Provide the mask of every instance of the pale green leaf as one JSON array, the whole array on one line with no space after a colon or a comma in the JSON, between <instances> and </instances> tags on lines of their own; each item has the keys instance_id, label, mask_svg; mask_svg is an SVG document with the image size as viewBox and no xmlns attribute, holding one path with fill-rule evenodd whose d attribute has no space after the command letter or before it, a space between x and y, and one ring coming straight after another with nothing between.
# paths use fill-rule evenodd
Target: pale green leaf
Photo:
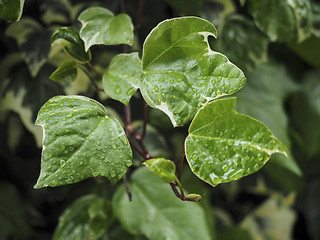
<instances>
[{"instance_id":1,"label":"pale green leaf","mask_svg":"<svg viewBox=\"0 0 320 240\"><path fill-rule=\"evenodd\" d=\"M160 177L164 182L171 183L177 180L177 178L175 174L176 168L174 163L170 160L162 158L156 158L154 159L147 160L142 164L144 165L156 175Z\"/></svg>"},{"instance_id":2,"label":"pale green leaf","mask_svg":"<svg viewBox=\"0 0 320 240\"><path fill-rule=\"evenodd\" d=\"M32 76L33 77L37 76L40 70L47 61L51 48L50 43L50 39L53 32L49 29L43 29L40 24L31 18L24 18L17 22L13 23L8 27L6 31L6 35L15 39L16 39L26 63Z\"/></svg>"},{"instance_id":3,"label":"pale green leaf","mask_svg":"<svg viewBox=\"0 0 320 240\"><path fill-rule=\"evenodd\" d=\"M114 117L108 117L105 108L99 103L89 98L78 96L57 96L52 98L42 106L38 114L36 124L42 126L44 130L44 135L40 177L34 188L40 188L50 186L52 187L67 184L78 182L89 177L100 176L108 177L112 184L121 179L126 172L128 167L132 164L132 153L123 129L119 122Z\"/></svg>"},{"instance_id":4,"label":"pale green leaf","mask_svg":"<svg viewBox=\"0 0 320 240\"><path fill-rule=\"evenodd\" d=\"M90 61L91 59L91 55L90 51L86 51L84 47L84 43L82 39L80 37L78 31L71 27L61 27L54 33L51 39L51 44L58 43L58 44L62 44L64 47L65 52L69 54L72 57L82 63L85 63Z\"/></svg>"},{"instance_id":5,"label":"pale green leaf","mask_svg":"<svg viewBox=\"0 0 320 240\"><path fill-rule=\"evenodd\" d=\"M152 107L160 109L169 116L174 126L181 126L189 122L194 116L200 107L204 105L209 101L225 95L231 94L238 90L244 85L246 80L244 75L241 70L231 63L225 56L210 49L208 42L208 36L216 37L216 29L212 24L205 20L195 17L183 17L164 21L154 28L145 41L143 48L142 66L144 72L140 80L141 93L148 104Z\"/></svg>"},{"instance_id":6,"label":"pale green leaf","mask_svg":"<svg viewBox=\"0 0 320 240\"><path fill-rule=\"evenodd\" d=\"M205 212L199 204L188 202L183 202L174 195L169 185L145 168L141 168L133 173L129 187L132 194L132 201L130 202L123 186L117 191L113 198L113 209L114 213L121 223L124 228L133 234L142 234L151 240L174 239L195 240L193 239L210 240L214 238L211 235L206 221Z\"/></svg>"},{"instance_id":7,"label":"pale green leaf","mask_svg":"<svg viewBox=\"0 0 320 240\"><path fill-rule=\"evenodd\" d=\"M22 0L0 0L0 19L7 21L7 22L18 21L21 17L23 10L24 2L26 1Z\"/></svg>"},{"instance_id":8,"label":"pale green leaf","mask_svg":"<svg viewBox=\"0 0 320 240\"><path fill-rule=\"evenodd\" d=\"M110 206L105 198L99 197L95 195L87 195L78 199L70 206L66 209L59 219L59 223L53 237L54 240L84 240L82 239L95 240L99 239L106 231L110 224L112 220L112 216Z\"/></svg>"},{"instance_id":9,"label":"pale green leaf","mask_svg":"<svg viewBox=\"0 0 320 240\"><path fill-rule=\"evenodd\" d=\"M213 186L221 183L235 180L258 171L269 159L273 153L282 153L286 155L287 151L284 145L277 139L272 134L264 124L248 116L237 113L235 110L236 98L227 98L213 101L199 110L189 128L189 133L185 143L186 156L189 164L192 170L199 178Z\"/></svg>"},{"instance_id":10,"label":"pale green leaf","mask_svg":"<svg viewBox=\"0 0 320 240\"><path fill-rule=\"evenodd\" d=\"M55 72L53 72L49 78L54 81L59 82L67 82L74 81L77 77L78 70L76 62L72 61L67 61L60 65Z\"/></svg>"},{"instance_id":11,"label":"pale green leaf","mask_svg":"<svg viewBox=\"0 0 320 240\"><path fill-rule=\"evenodd\" d=\"M220 36L217 43L222 52L233 62L240 68L243 70L250 70L254 69L256 65L267 60L267 53L269 41L269 38L256 27L252 21L240 15L234 15L226 20L222 28Z\"/></svg>"},{"instance_id":12,"label":"pale green leaf","mask_svg":"<svg viewBox=\"0 0 320 240\"><path fill-rule=\"evenodd\" d=\"M139 58L138 53L132 53L130 54L120 54L114 57L110 63L108 71L103 75L103 83L104 89L108 95L112 98L121 102L126 105L127 105L131 97L136 91L139 87L139 80L142 73L141 61Z\"/></svg>"},{"instance_id":13,"label":"pale green leaf","mask_svg":"<svg viewBox=\"0 0 320 240\"><path fill-rule=\"evenodd\" d=\"M120 14L115 16L112 12L104 8L98 7L91 7L81 13L78 19L82 24L80 32L80 37L84 40L86 52L92 45L102 44L109 45L127 44L132 45L133 43L133 25L130 17L126 14Z\"/></svg>"},{"instance_id":14,"label":"pale green leaf","mask_svg":"<svg viewBox=\"0 0 320 240\"><path fill-rule=\"evenodd\" d=\"M296 20L294 11L290 5L288 4L288 0L263 0L265 1L257 0L250 0L249 3L250 12L254 18L255 23L259 29L268 35L271 41L287 41L293 38L295 33Z\"/></svg>"}]
</instances>

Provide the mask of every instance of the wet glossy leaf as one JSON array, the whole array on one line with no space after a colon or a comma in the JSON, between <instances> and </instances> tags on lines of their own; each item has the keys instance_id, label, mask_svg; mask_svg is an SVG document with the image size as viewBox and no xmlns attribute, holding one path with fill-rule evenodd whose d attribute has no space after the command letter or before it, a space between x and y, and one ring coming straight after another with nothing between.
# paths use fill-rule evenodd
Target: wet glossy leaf
<instances>
[{"instance_id":1,"label":"wet glossy leaf","mask_svg":"<svg viewBox=\"0 0 320 240\"><path fill-rule=\"evenodd\" d=\"M174 195L169 185L145 168L141 168L133 173L129 187L132 193L132 201L130 202L123 186L117 191L113 198L113 211L121 223L124 228L133 234L142 234L151 240L174 239L179 239L192 240L196 239L207 240L213 239L210 233L205 216L205 212L199 204L188 202L183 202Z\"/></svg>"},{"instance_id":2,"label":"wet glossy leaf","mask_svg":"<svg viewBox=\"0 0 320 240\"><path fill-rule=\"evenodd\" d=\"M78 19L82 24L80 32L80 36L83 40L85 44L85 48L86 52L92 45L100 44L111 45L125 44L132 45L133 41L133 25L130 18L127 14L120 14L115 16L112 12L104 8L98 7L91 7L81 13Z\"/></svg>"},{"instance_id":3,"label":"wet glossy leaf","mask_svg":"<svg viewBox=\"0 0 320 240\"><path fill-rule=\"evenodd\" d=\"M72 57L82 63L88 62L91 60L91 56L90 51L86 51L84 47L84 43L82 39L80 37L78 31L71 27L61 27L54 33L51 39L51 44L57 43L63 45L64 47L65 52L69 54Z\"/></svg>"},{"instance_id":4,"label":"wet glossy leaf","mask_svg":"<svg viewBox=\"0 0 320 240\"><path fill-rule=\"evenodd\" d=\"M228 18L224 23L220 36L217 42L222 52L232 61L243 70L252 70L258 64L267 60L267 52L269 41L268 37L257 28L252 21L240 15L234 15Z\"/></svg>"},{"instance_id":5,"label":"wet glossy leaf","mask_svg":"<svg viewBox=\"0 0 320 240\"><path fill-rule=\"evenodd\" d=\"M53 72L49 78L54 81L59 82L67 82L74 81L77 77L77 75L78 71L76 62L72 61L69 61L65 62L61 65L58 68L55 72Z\"/></svg>"},{"instance_id":6,"label":"wet glossy leaf","mask_svg":"<svg viewBox=\"0 0 320 240\"><path fill-rule=\"evenodd\" d=\"M104 89L108 95L112 98L121 102L126 105L127 105L131 97L136 91L139 87L139 80L142 73L141 61L139 58L138 53L132 53L130 54L120 54L114 57L110 63L108 71L103 75L103 83Z\"/></svg>"},{"instance_id":7,"label":"wet glossy leaf","mask_svg":"<svg viewBox=\"0 0 320 240\"><path fill-rule=\"evenodd\" d=\"M212 24L205 20L195 17L183 17L164 21L154 28L147 38L144 44L143 51L142 64L144 72L140 81L141 93L148 104L152 107L160 109L169 116L174 126L181 126L189 122L197 112L199 108L211 100L225 95L232 94L243 86L246 80L244 74L223 55L211 50L208 43L208 36L216 37L216 29Z\"/></svg>"},{"instance_id":8,"label":"wet glossy leaf","mask_svg":"<svg viewBox=\"0 0 320 240\"><path fill-rule=\"evenodd\" d=\"M99 103L91 99L80 96L58 96L52 98L42 106L38 114L36 124L42 126L44 130L44 136L40 175L35 188L40 188L50 186L52 187L67 184L78 182L89 177L100 176L104 176L108 178L112 184L118 181L125 174L127 169L132 163L132 153L123 129L119 122L114 117L108 117L105 108Z\"/></svg>"},{"instance_id":9,"label":"wet glossy leaf","mask_svg":"<svg viewBox=\"0 0 320 240\"><path fill-rule=\"evenodd\" d=\"M294 1L285 0L281 1L275 0L262 1L258 0L250 0L250 10L256 24L260 29L268 35L271 41L287 41L293 39L296 35L299 42L305 39L310 35L311 19L311 8L309 0L292 0Z\"/></svg>"},{"instance_id":10,"label":"wet glossy leaf","mask_svg":"<svg viewBox=\"0 0 320 240\"><path fill-rule=\"evenodd\" d=\"M169 183L173 182L177 180L177 178L175 174L176 168L174 163L170 160L162 158L157 158L153 159L147 160L142 164L144 165L156 175L160 177L163 181Z\"/></svg>"},{"instance_id":11,"label":"wet glossy leaf","mask_svg":"<svg viewBox=\"0 0 320 240\"><path fill-rule=\"evenodd\" d=\"M235 110L236 98L226 99L216 100L210 103L201 109L199 111L192 122L189 129L189 133L185 143L186 156L189 164L192 170L199 178L213 186L221 183L235 180L258 171L269 159L273 153L280 153L287 154L285 146L277 139L272 134L264 124L248 116L237 113Z\"/></svg>"},{"instance_id":12,"label":"wet glossy leaf","mask_svg":"<svg viewBox=\"0 0 320 240\"><path fill-rule=\"evenodd\" d=\"M19 20L22 14L23 10L24 2L26 1L22 0L0 0L0 19L4 20L8 22L17 21Z\"/></svg>"},{"instance_id":13,"label":"wet glossy leaf","mask_svg":"<svg viewBox=\"0 0 320 240\"><path fill-rule=\"evenodd\" d=\"M54 234L53 240L66 240L64 239L77 240L87 239L94 240L99 239L105 233L109 226L112 220L112 216L110 206L106 199L99 197L95 195L86 195L76 200L72 205L68 207L60 217L58 226Z\"/></svg>"},{"instance_id":14,"label":"wet glossy leaf","mask_svg":"<svg viewBox=\"0 0 320 240\"><path fill-rule=\"evenodd\" d=\"M13 23L7 28L6 35L16 39L23 56L28 66L30 72L33 77L37 76L40 70L47 61L51 48L50 43L50 39L53 32L49 29L43 29L38 22L31 18L24 18L17 22Z\"/></svg>"}]
</instances>

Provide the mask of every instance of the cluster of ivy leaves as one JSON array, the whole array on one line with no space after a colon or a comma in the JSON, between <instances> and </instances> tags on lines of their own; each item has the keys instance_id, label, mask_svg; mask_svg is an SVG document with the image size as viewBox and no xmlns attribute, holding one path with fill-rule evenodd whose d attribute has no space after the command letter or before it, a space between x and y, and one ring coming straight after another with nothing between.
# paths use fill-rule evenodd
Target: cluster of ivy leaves
<instances>
[{"instance_id":1,"label":"cluster of ivy leaves","mask_svg":"<svg viewBox=\"0 0 320 240\"><path fill-rule=\"evenodd\" d=\"M109 65L109 71L103 76L105 88L111 87L108 94L98 93L90 82L86 68L77 68L76 62L62 51L61 44L50 44L60 39L63 33L60 27L71 26L75 29L81 29L79 14L90 6L101 6L117 14L121 12L121 1L88 3L88 2L60 0L35 1L29 0L13 19L7 18L8 9L0 12L1 18L7 21L21 20L10 24L1 22L1 44L6 47L1 49L1 87L1 136L1 219L0 238L27 239L50 239L54 231L54 239L159 239L167 238L180 239L231 239L235 237L242 239L278 238L283 239L300 238L307 239L318 239L320 234L318 227L320 221L319 198L319 137L320 107L319 60L319 4L314 1L260 1L256 0L240 1L178 1L147 1L141 28L131 49L141 52L141 44L151 29L164 19L180 16L192 15L199 16L215 24L218 30L218 40L209 39L212 49L222 52L234 63L242 69L247 79L247 85L236 94L238 112L248 114L264 123L289 151L289 159L276 154L261 172L225 186L213 188L197 180L186 168L182 179L184 187L190 192L200 193L204 199L198 204L181 202L160 179L143 169L135 171L130 177L130 188L135 199L130 203L123 187L111 187L99 178L56 189L36 190L32 189L39 171L40 147L43 132L33 124L41 106L53 96L79 94L91 97L110 107L107 112L112 115L104 124L114 126L114 118L121 122L122 105L110 99L116 99L126 104L128 100L118 93L129 91L136 129L142 128L141 118L143 114L139 95L133 93L137 88L134 77L120 87L105 82L119 75L119 69L111 67L137 61L137 54L113 57L122 51L121 47L92 46L91 42L85 41L85 50L90 49L91 53L79 51L76 38L71 37L64 47L69 54L82 62L91 61L101 74ZM152 156L178 159L185 136L186 128L173 133L170 121L161 111L152 108L149 112L149 124L146 139L146 146ZM133 19L137 18L138 4L127 1L126 11ZM146 86L141 93L151 106L157 106L158 98L153 99ZM144 70L161 68L161 63L148 64L146 59ZM133 165L140 165L142 160L135 152ZM69 78L62 82L56 82L48 79L61 79L61 75ZM109 172L110 181L121 173ZM67 71L67 75L60 71L53 73L58 66ZM198 123L194 122L189 130L191 135ZM97 43L109 41L98 37ZM186 145L194 139L189 135ZM25 1L10 1L17 2L22 6ZM173 118L178 125L180 120Z\"/></svg>"}]
</instances>

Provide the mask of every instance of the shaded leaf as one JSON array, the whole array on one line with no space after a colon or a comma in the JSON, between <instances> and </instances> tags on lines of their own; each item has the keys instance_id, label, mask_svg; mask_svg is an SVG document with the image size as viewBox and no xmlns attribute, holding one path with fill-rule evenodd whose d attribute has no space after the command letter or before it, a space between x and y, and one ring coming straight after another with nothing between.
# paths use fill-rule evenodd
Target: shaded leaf
<instances>
[{"instance_id":1,"label":"shaded leaf","mask_svg":"<svg viewBox=\"0 0 320 240\"><path fill-rule=\"evenodd\" d=\"M131 202L130 202L123 186L120 187L113 198L113 211L121 223L124 228L133 234L144 234L149 240L172 239L179 239L192 240L197 239L206 240L212 239L205 218L205 211L197 204L189 202L184 202L177 198L172 192L169 185L160 179L148 170L144 168L140 168L134 172L131 178L132 182L129 186L133 197Z\"/></svg>"},{"instance_id":2,"label":"shaded leaf","mask_svg":"<svg viewBox=\"0 0 320 240\"><path fill-rule=\"evenodd\" d=\"M320 38L320 3L319 3L312 1L311 2L312 15L313 23L312 30L311 30L314 36L317 36L315 37Z\"/></svg>"},{"instance_id":3,"label":"shaded leaf","mask_svg":"<svg viewBox=\"0 0 320 240\"><path fill-rule=\"evenodd\" d=\"M208 36L216 37L216 30L214 26L205 20L194 17L183 17L164 21L151 31L146 40L143 47L142 67L144 72L140 80L141 93L148 104L152 107L160 109L169 116L174 126L181 126L189 122L193 117L201 106L205 105L208 101L228 94L232 94L243 86L246 80L244 74L223 55L211 50L208 43Z\"/></svg>"},{"instance_id":4,"label":"shaded leaf","mask_svg":"<svg viewBox=\"0 0 320 240\"><path fill-rule=\"evenodd\" d=\"M8 22L16 21L20 20L21 15L22 15L24 3L26 1L22 0L0 0L0 19L4 20Z\"/></svg>"},{"instance_id":5,"label":"shaded leaf","mask_svg":"<svg viewBox=\"0 0 320 240\"><path fill-rule=\"evenodd\" d=\"M57 68L57 70L51 74L50 79L56 82L67 82L74 81L77 77L78 70L77 68L77 64L73 61L69 61L65 62Z\"/></svg>"},{"instance_id":6,"label":"shaded leaf","mask_svg":"<svg viewBox=\"0 0 320 240\"><path fill-rule=\"evenodd\" d=\"M254 69L256 65L267 60L267 52L269 41L268 37L264 34L258 29L256 27L252 21L240 15L234 15L225 21L223 27L221 31L220 37L217 42L222 52L232 61L243 70L250 70Z\"/></svg>"},{"instance_id":7,"label":"shaded leaf","mask_svg":"<svg viewBox=\"0 0 320 240\"><path fill-rule=\"evenodd\" d=\"M110 224L112 220L111 208L107 201L103 198L95 195L86 195L76 200L72 205L68 207L60 217L58 225L53 238L55 240L63 240L67 239L74 240L80 240L84 239L93 240L99 239L106 231Z\"/></svg>"},{"instance_id":8,"label":"shaded leaf","mask_svg":"<svg viewBox=\"0 0 320 240\"><path fill-rule=\"evenodd\" d=\"M80 37L78 31L71 27L61 27L53 34L51 40L51 44L57 43L63 45L64 47L65 52L69 54L72 57L82 63L85 63L90 61L91 59L91 55L90 51L86 51L84 47L84 43L82 39Z\"/></svg>"},{"instance_id":9,"label":"shaded leaf","mask_svg":"<svg viewBox=\"0 0 320 240\"><path fill-rule=\"evenodd\" d=\"M47 62L51 48L50 44L50 40L52 32L50 29L43 29L38 22L31 18L24 18L17 22L13 23L7 28L6 35L15 39L17 42L22 52L22 54L26 62L32 77L35 77L38 73L43 65Z\"/></svg>"},{"instance_id":10,"label":"shaded leaf","mask_svg":"<svg viewBox=\"0 0 320 240\"><path fill-rule=\"evenodd\" d=\"M186 157L192 170L199 178L213 186L221 183L235 180L258 171L269 159L273 153L281 153L286 155L287 151L284 145L277 139L272 134L264 124L248 116L237 113L235 110L236 98L231 98L213 101L201 109L199 111L192 122L189 128L189 134L185 142Z\"/></svg>"},{"instance_id":11,"label":"shaded leaf","mask_svg":"<svg viewBox=\"0 0 320 240\"><path fill-rule=\"evenodd\" d=\"M41 107L35 124L43 126L44 136L40 175L35 188L40 188L50 186L52 187L67 184L78 182L89 177L100 176L104 176L108 178L112 184L118 181L125 174L127 169L132 163L132 153L123 129L119 122L114 117L108 117L105 108L99 103L89 98L78 96L57 96L52 98Z\"/></svg>"},{"instance_id":12,"label":"shaded leaf","mask_svg":"<svg viewBox=\"0 0 320 240\"><path fill-rule=\"evenodd\" d=\"M164 182L171 183L177 180L177 178L175 174L176 168L174 163L170 160L162 158L156 158L154 159L147 160L142 164L144 165L156 175L160 177Z\"/></svg>"},{"instance_id":13,"label":"shaded leaf","mask_svg":"<svg viewBox=\"0 0 320 240\"><path fill-rule=\"evenodd\" d=\"M130 17L126 14L120 14L115 16L112 12L104 8L98 7L91 7L81 13L78 19L82 25L80 32L80 36L83 40L85 44L85 50L87 51L93 45L101 44L110 45L126 44L131 45L133 44L133 25Z\"/></svg>"},{"instance_id":14,"label":"shaded leaf","mask_svg":"<svg viewBox=\"0 0 320 240\"><path fill-rule=\"evenodd\" d=\"M192 0L166 0L167 4L171 6L180 16L191 15L198 15L198 13L199 9L204 1L205 0L200 0L196 1Z\"/></svg>"},{"instance_id":15,"label":"shaded leaf","mask_svg":"<svg viewBox=\"0 0 320 240\"><path fill-rule=\"evenodd\" d=\"M108 95L112 98L121 102L126 105L127 105L131 97L136 91L139 87L139 80L142 73L141 61L139 58L138 53L131 53L129 54L120 54L114 57L110 63L108 71L103 75L103 83L104 89Z\"/></svg>"}]
</instances>

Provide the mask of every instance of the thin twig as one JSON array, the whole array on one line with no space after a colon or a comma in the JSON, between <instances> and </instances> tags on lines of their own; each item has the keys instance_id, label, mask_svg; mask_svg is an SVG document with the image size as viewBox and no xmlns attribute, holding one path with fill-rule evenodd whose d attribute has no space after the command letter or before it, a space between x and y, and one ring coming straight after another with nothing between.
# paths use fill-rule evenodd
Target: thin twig
<instances>
[{"instance_id":1,"label":"thin twig","mask_svg":"<svg viewBox=\"0 0 320 240\"><path fill-rule=\"evenodd\" d=\"M146 0L140 0L139 5L139 7L137 19L134 29L134 33L138 33L137 32L141 26L142 19L144 10L144 8Z\"/></svg>"},{"instance_id":2,"label":"thin twig","mask_svg":"<svg viewBox=\"0 0 320 240\"><path fill-rule=\"evenodd\" d=\"M181 181L182 172L184 160L185 154L185 146L183 143L183 146L180 158L179 167L178 176L178 180Z\"/></svg>"},{"instance_id":3,"label":"thin twig","mask_svg":"<svg viewBox=\"0 0 320 240\"><path fill-rule=\"evenodd\" d=\"M87 64L87 65L90 69L91 70L95 73L100 80L102 80L103 77L95 68L89 61Z\"/></svg>"},{"instance_id":4,"label":"thin twig","mask_svg":"<svg viewBox=\"0 0 320 240\"><path fill-rule=\"evenodd\" d=\"M126 191L130 202L132 201L132 194L129 189L128 180L127 182L127 177L125 174L123 177L123 180L125 188Z\"/></svg>"},{"instance_id":5,"label":"thin twig","mask_svg":"<svg viewBox=\"0 0 320 240\"><path fill-rule=\"evenodd\" d=\"M85 72L93 86L95 87L97 91L104 91L103 89L98 86L98 84L97 84L92 76L92 74L83 66L79 65L80 68ZM89 66L88 63L87 66ZM89 68L92 70L90 67Z\"/></svg>"},{"instance_id":6,"label":"thin twig","mask_svg":"<svg viewBox=\"0 0 320 240\"><path fill-rule=\"evenodd\" d=\"M146 102L144 101L146 100L143 100L144 114L143 128L141 136L141 140L143 140L145 138L147 125L148 110L148 106Z\"/></svg>"}]
</instances>

